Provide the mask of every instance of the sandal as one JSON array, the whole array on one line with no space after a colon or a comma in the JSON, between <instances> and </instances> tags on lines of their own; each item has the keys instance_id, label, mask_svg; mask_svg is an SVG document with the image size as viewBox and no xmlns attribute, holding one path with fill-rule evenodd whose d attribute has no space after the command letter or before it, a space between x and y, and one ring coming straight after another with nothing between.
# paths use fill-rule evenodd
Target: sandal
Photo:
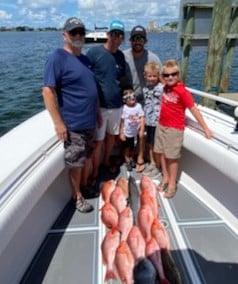
<instances>
[{"instance_id":1,"label":"sandal","mask_svg":"<svg viewBox=\"0 0 238 284\"><path fill-rule=\"evenodd\" d=\"M169 198L167 199L172 198L175 196L175 195L177 191L177 187L176 187L173 189L172 189L168 187L167 187L165 191L163 197L165 198Z\"/></svg>"},{"instance_id":2,"label":"sandal","mask_svg":"<svg viewBox=\"0 0 238 284\"><path fill-rule=\"evenodd\" d=\"M137 165L135 171L138 173L142 173L145 169L145 162L138 163L137 161L136 165ZM140 170L137 170L138 167L137 166L139 166ZM143 166L142 168L141 170L141 166Z\"/></svg>"},{"instance_id":3,"label":"sandal","mask_svg":"<svg viewBox=\"0 0 238 284\"><path fill-rule=\"evenodd\" d=\"M125 164L127 171L130 171L131 173L132 169L132 166L130 162L126 163Z\"/></svg>"},{"instance_id":4,"label":"sandal","mask_svg":"<svg viewBox=\"0 0 238 284\"><path fill-rule=\"evenodd\" d=\"M157 189L159 192L163 192L167 190L168 184L169 183L164 183L162 180L157 187Z\"/></svg>"}]
</instances>

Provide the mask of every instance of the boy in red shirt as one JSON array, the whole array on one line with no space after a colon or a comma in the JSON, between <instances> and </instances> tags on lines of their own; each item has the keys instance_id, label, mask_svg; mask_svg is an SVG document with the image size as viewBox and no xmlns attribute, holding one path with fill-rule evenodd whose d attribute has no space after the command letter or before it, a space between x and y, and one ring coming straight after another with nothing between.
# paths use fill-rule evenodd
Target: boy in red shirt
<instances>
[{"instance_id":1,"label":"boy in red shirt","mask_svg":"<svg viewBox=\"0 0 238 284\"><path fill-rule=\"evenodd\" d=\"M177 188L176 182L179 164L178 162L181 155L181 150L183 141L185 124L185 111L187 107L203 129L206 137L211 139L212 133L205 122L200 112L194 103L193 97L180 80L180 69L178 63L172 59L167 61L163 64L162 71L162 76L165 84L164 91L162 98L159 123L156 129L154 150L157 161L160 161L162 170L163 178L158 187L159 192L164 192L164 198L171 198L176 194Z\"/></svg>"}]
</instances>

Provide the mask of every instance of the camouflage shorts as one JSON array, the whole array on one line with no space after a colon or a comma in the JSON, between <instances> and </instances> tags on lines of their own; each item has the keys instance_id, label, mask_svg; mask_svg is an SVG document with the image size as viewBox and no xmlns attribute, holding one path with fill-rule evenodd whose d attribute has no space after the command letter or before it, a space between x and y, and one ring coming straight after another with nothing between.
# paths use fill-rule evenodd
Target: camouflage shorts
<instances>
[{"instance_id":1,"label":"camouflage shorts","mask_svg":"<svg viewBox=\"0 0 238 284\"><path fill-rule=\"evenodd\" d=\"M74 132L69 132L68 134L68 138L64 143L65 152L64 157L66 166L69 167L83 167L85 163L86 158L90 158L92 155L93 150L94 146L95 131L93 130L82 130L84 131Z\"/></svg>"}]
</instances>

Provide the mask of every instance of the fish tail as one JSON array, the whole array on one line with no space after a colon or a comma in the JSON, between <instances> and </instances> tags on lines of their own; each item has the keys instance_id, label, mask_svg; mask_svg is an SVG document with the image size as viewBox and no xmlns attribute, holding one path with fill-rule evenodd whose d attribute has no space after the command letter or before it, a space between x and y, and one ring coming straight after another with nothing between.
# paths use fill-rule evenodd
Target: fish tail
<instances>
[{"instance_id":1,"label":"fish tail","mask_svg":"<svg viewBox=\"0 0 238 284\"><path fill-rule=\"evenodd\" d=\"M160 283L163 284L170 284L170 282L165 278L164 278L160 280Z\"/></svg>"},{"instance_id":2,"label":"fish tail","mask_svg":"<svg viewBox=\"0 0 238 284\"><path fill-rule=\"evenodd\" d=\"M112 270L107 270L106 273L104 282L105 281L106 282L110 280L111 279L117 279L117 277L114 271Z\"/></svg>"}]
</instances>

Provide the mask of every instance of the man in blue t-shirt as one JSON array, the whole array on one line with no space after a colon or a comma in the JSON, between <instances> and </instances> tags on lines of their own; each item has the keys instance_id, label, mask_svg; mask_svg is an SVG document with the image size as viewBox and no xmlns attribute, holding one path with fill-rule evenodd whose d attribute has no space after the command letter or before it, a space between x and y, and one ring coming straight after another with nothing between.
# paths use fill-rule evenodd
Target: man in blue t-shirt
<instances>
[{"instance_id":1,"label":"man in blue t-shirt","mask_svg":"<svg viewBox=\"0 0 238 284\"><path fill-rule=\"evenodd\" d=\"M110 157L114 144L116 135L119 135L119 131L122 102L122 87L125 83L125 67L126 65L124 55L119 48L124 39L124 34L125 30L124 25L121 21L116 19L111 22L107 34L108 38L104 45L96 46L89 49L87 55L92 65L92 70L94 71L98 85L99 93L100 108L102 117L102 126L96 129L96 144L93 156L93 164L92 183L96 183L101 156L103 148L103 143L105 139L104 155L102 163L110 173L115 173L116 169L115 166L110 164Z\"/></svg>"},{"instance_id":2,"label":"man in blue t-shirt","mask_svg":"<svg viewBox=\"0 0 238 284\"><path fill-rule=\"evenodd\" d=\"M64 47L56 49L49 57L45 66L43 91L42 92L45 104L52 118L57 136L64 143L65 153L64 157L66 166L69 168L69 175L73 198L77 210L84 213L94 210L93 206L84 199L82 193L82 186L86 186L87 182L88 172L90 157L92 156L98 108L98 93L94 74L90 68L89 59L81 53L85 38L85 27L81 20L73 17L68 19L65 23L63 30Z\"/></svg>"}]
</instances>

